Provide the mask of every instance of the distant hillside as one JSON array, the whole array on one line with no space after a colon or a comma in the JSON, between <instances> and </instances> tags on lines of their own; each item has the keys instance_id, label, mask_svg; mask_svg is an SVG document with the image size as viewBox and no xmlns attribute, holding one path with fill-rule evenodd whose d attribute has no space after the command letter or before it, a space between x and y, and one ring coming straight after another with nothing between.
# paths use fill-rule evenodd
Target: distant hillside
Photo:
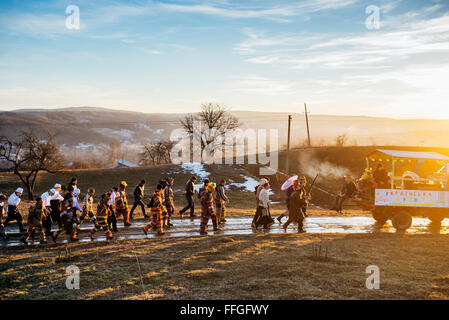
<instances>
[{"instance_id":1,"label":"distant hillside","mask_svg":"<svg viewBox=\"0 0 449 320\"><path fill-rule=\"evenodd\" d=\"M61 144L63 152L79 155L86 153L93 155L101 153L101 148L109 143L114 138L122 143L122 148L130 158L138 152L143 144L169 138L171 131L180 127L179 120L183 118L186 114L141 113L100 108L81 107L79 108L49 109L32 110L28 109L5 112L0 112L0 135L15 136L22 130L32 128L38 131L48 130L55 134L57 143ZM449 120L398 120L385 118L320 115L311 114L309 119L312 142L316 145L326 145L333 144L337 135L347 134L347 144L368 145L376 144L391 145L438 146L444 147L448 146L449 136ZM264 129L279 129L279 146L286 144L288 113L270 112L231 111L241 120L243 128ZM291 128L292 145L300 145L306 138L306 130L303 113L294 114Z\"/></svg>"}]
</instances>

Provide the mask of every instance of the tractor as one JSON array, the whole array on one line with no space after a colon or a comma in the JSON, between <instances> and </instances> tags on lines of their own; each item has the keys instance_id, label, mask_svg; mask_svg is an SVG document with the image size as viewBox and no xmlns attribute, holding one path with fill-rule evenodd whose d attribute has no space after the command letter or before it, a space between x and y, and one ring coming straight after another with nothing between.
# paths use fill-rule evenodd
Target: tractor
<instances>
[{"instance_id":1,"label":"tractor","mask_svg":"<svg viewBox=\"0 0 449 320\"><path fill-rule=\"evenodd\" d=\"M440 223L445 218L449 218L449 194L448 189L449 157L435 152L426 152L391 150L377 149L366 157L367 168L364 172L373 172L372 167L379 167L380 163L387 173L388 180L387 184L379 185L374 180L370 191L354 200L359 207L370 210L376 222L383 226L390 219L395 229L405 231L412 225L412 217L425 217L436 223Z\"/></svg>"}]
</instances>

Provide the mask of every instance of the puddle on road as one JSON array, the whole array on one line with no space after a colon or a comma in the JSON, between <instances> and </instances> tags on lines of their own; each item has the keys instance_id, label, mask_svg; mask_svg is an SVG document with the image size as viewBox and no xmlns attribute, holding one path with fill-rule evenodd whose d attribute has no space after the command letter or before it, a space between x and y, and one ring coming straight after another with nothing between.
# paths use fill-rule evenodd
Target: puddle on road
<instances>
[{"instance_id":1,"label":"puddle on road","mask_svg":"<svg viewBox=\"0 0 449 320\"><path fill-rule=\"evenodd\" d=\"M373 218L356 216L352 217L326 217L314 216L306 218L305 229L308 233L373 233L377 232L392 233L396 232L389 220L382 228L378 226ZM116 240L131 240L149 238L184 237L195 236L199 236L199 219L179 219L177 218L172 220L175 226L168 230L161 236L151 232L147 235L143 234L142 227L149 222L136 221L129 227L124 228L120 221L118 226L119 231L113 235ZM269 230L255 230L250 227L252 221L252 217L240 217L238 218L228 218L221 231L216 232L212 231L211 220L209 223L209 235L219 234L222 235L234 235L258 233L271 233L276 234L285 232L277 221ZM406 233L420 234L449 234L449 219L444 219L440 225L436 225L426 218L413 218L413 222L412 227L407 230ZM80 242L88 242L93 241L87 236L87 231L93 227L91 223L81 224L80 233ZM19 237L12 237L7 241L0 241L0 246L13 246L24 245L19 241ZM96 235L95 241L106 241L106 238L100 230ZM13 226L7 226L7 232L12 233L18 233L17 227ZM296 233L296 225L291 224L287 230L288 233ZM35 240L29 240L29 245L35 244L39 244L39 235L36 234ZM58 243L68 243L67 236L59 238ZM48 240L52 244L51 236Z\"/></svg>"}]
</instances>

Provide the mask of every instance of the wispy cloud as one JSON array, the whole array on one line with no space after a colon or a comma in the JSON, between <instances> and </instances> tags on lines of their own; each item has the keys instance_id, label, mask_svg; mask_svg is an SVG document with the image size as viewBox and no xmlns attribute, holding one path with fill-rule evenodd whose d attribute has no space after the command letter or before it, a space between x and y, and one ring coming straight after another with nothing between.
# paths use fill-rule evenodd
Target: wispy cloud
<instances>
[{"instance_id":1,"label":"wispy cloud","mask_svg":"<svg viewBox=\"0 0 449 320\"><path fill-rule=\"evenodd\" d=\"M296 3L284 3L273 5L272 2L265 3L261 1L256 5L250 6L246 5L242 5L240 1L228 2L228 1L211 4L205 1L187 4L161 4L162 7L168 10L180 12L220 16L227 18L236 18L240 19L257 18L275 20L281 22L289 22L289 18L296 16L303 15L315 12L334 9L338 9L352 5L358 2L358 0L308 0Z\"/></svg>"},{"instance_id":2,"label":"wispy cloud","mask_svg":"<svg viewBox=\"0 0 449 320\"><path fill-rule=\"evenodd\" d=\"M294 88L296 84L292 82L272 79L255 75L248 75L246 76L232 76L228 77L230 83L226 89L226 91L245 94L254 95L254 94L268 96L291 94L295 92Z\"/></svg>"}]
</instances>

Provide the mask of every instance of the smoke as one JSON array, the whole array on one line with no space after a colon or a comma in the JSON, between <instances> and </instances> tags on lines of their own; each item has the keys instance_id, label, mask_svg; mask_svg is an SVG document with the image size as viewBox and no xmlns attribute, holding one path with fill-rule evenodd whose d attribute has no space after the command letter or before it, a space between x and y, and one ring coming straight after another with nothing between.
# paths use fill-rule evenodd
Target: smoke
<instances>
[{"instance_id":1,"label":"smoke","mask_svg":"<svg viewBox=\"0 0 449 320\"><path fill-rule=\"evenodd\" d=\"M320 160L312 154L308 154L302 153L299 158L299 163L301 170L301 174L304 174L310 177L315 177L318 173L321 178L330 179L337 179L341 178L346 175L351 175L351 171L349 169L335 165L327 161L322 161Z\"/></svg>"}]
</instances>

